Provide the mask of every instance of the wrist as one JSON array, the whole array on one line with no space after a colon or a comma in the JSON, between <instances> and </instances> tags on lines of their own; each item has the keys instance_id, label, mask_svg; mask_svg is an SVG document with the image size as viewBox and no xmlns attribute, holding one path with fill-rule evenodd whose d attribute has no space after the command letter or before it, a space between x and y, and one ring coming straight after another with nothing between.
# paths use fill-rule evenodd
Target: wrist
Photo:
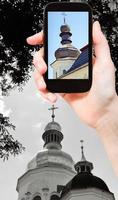
<instances>
[{"instance_id":1,"label":"wrist","mask_svg":"<svg viewBox=\"0 0 118 200\"><path fill-rule=\"evenodd\" d=\"M97 124L96 129L103 144L106 150L108 157L111 162L115 172L118 176L118 97L116 98L115 98L109 107L105 115L100 118Z\"/></svg>"},{"instance_id":2,"label":"wrist","mask_svg":"<svg viewBox=\"0 0 118 200\"><path fill-rule=\"evenodd\" d=\"M109 130L108 132L105 132L105 129L107 129L112 126L112 129L115 125L115 127L117 126L118 128L118 118L117 120L118 116L118 97L117 94L105 110L104 114L98 119L96 124L95 127L95 128L101 137L104 137L107 133L108 135Z\"/></svg>"}]
</instances>

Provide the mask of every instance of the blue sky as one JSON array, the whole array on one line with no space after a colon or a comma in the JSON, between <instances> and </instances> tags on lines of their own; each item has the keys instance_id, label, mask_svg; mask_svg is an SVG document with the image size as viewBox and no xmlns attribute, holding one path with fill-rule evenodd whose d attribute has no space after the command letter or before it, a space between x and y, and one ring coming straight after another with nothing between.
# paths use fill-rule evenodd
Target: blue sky
<instances>
[{"instance_id":1,"label":"blue sky","mask_svg":"<svg viewBox=\"0 0 118 200\"><path fill-rule=\"evenodd\" d=\"M65 12L66 16L66 22L70 27L72 34L72 38L71 36L73 46L77 47L76 48L80 49L88 43L88 12ZM54 52L61 46L60 41L61 43L61 37L59 36L60 32L60 28L63 23L64 25L64 19L63 12L49 12L48 15L48 45L49 59L49 63L52 63L55 59ZM49 76L51 79L52 75L52 69L49 65Z\"/></svg>"}]
</instances>

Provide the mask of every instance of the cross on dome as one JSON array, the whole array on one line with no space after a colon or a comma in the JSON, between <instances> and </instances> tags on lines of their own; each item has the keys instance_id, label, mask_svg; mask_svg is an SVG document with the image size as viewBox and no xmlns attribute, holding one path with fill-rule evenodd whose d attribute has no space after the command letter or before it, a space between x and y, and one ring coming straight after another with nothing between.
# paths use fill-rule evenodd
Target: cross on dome
<instances>
[{"instance_id":1,"label":"cross on dome","mask_svg":"<svg viewBox=\"0 0 118 200\"><path fill-rule=\"evenodd\" d=\"M64 11L62 14L64 17L64 24L66 24L66 17L67 15Z\"/></svg>"},{"instance_id":2,"label":"cross on dome","mask_svg":"<svg viewBox=\"0 0 118 200\"><path fill-rule=\"evenodd\" d=\"M47 110L53 111L52 112L52 117L51 115L52 119L52 122L54 122L55 115L54 111L59 108L57 106L56 108L53 104L52 107Z\"/></svg>"}]
</instances>

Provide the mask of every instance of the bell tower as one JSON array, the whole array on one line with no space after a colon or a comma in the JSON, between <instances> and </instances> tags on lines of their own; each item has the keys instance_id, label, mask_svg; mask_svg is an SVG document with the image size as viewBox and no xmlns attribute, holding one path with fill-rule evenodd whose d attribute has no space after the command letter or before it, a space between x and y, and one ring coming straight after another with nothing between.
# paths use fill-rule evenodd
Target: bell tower
<instances>
[{"instance_id":1,"label":"bell tower","mask_svg":"<svg viewBox=\"0 0 118 200\"><path fill-rule=\"evenodd\" d=\"M52 107L48 109L52 112L51 118L51 122L47 123L47 124L44 129L44 132L42 136L44 143L44 145L42 151L38 152L32 160L28 163L26 172L19 178L17 184L18 200L59 200L60 198L60 191L59 187L61 187L67 183L76 173L74 167L74 162L71 156L67 153L63 151L62 150L62 145L61 143L63 139L62 129L60 125L60 124L55 121L55 112L58 108L56 106L52 105Z\"/></svg>"},{"instance_id":2,"label":"bell tower","mask_svg":"<svg viewBox=\"0 0 118 200\"><path fill-rule=\"evenodd\" d=\"M48 109L51 111L52 111L52 121L47 124L45 128L45 132L44 132L42 137L45 143L44 142L44 147L48 149L58 149L58 150L62 148L61 142L63 139L63 134L61 132L61 126L56 122L55 122L54 118L55 120L55 115L54 111L59 108L57 106L56 108L53 104L51 108Z\"/></svg>"},{"instance_id":3,"label":"bell tower","mask_svg":"<svg viewBox=\"0 0 118 200\"><path fill-rule=\"evenodd\" d=\"M60 34L59 36L61 37L61 47L56 50L55 52L55 56L56 60L51 64L51 66L53 69L53 78L55 79L59 78L64 74L65 74L68 69L69 71L69 69L80 54L79 50L75 47L72 44L72 38L71 40L72 35L71 30L68 24L67 23L67 15L66 13L62 13L63 19L63 23L60 28L61 33Z\"/></svg>"}]
</instances>

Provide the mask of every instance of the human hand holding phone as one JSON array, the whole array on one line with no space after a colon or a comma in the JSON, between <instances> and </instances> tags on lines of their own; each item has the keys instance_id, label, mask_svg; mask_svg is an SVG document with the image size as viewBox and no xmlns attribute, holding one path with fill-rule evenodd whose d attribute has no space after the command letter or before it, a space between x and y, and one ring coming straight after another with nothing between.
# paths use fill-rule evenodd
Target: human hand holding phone
<instances>
[{"instance_id":1,"label":"human hand holding phone","mask_svg":"<svg viewBox=\"0 0 118 200\"><path fill-rule=\"evenodd\" d=\"M33 62L36 68L35 78L38 90L39 90L43 97L47 99L52 103L53 103L57 100L58 96L60 96L64 98L73 108L78 115L80 119L84 121L84 122L92 127L96 127L97 125L97 121L104 115L105 115L108 108L114 99L117 99L117 95L115 89L115 68L111 58L108 43L106 39L101 30L100 26L98 22L94 22L93 27L93 40L95 52L95 56L93 59L93 77L92 86L89 92L81 93L73 93L57 94L59 95L49 92L51 91L47 91L43 76L47 70L47 66L43 58L44 56L43 48L38 52L35 54ZM42 44L43 42L43 32L41 32L37 34L28 38L27 41L30 45Z\"/></svg>"},{"instance_id":2,"label":"human hand holding phone","mask_svg":"<svg viewBox=\"0 0 118 200\"><path fill-rule=\"evenodd\" d=\"M89 4L85 3L71 2L54 2L46 5L44 12L44 24L43 28L44 34L44 59L47 65L47 70L44 77L46 84L48 90L54 93L80 93L89 91L91 87L92 83L92 9Z\"/></svg>"}]
</instances>

